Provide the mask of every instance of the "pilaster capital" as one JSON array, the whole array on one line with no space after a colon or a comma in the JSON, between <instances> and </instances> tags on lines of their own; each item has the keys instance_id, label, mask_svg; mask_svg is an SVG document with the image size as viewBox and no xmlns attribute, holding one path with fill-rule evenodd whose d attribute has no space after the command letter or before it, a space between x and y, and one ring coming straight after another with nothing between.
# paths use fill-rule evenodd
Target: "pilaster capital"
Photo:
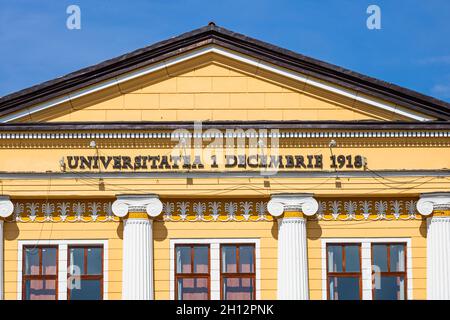
<instances>
[{"instance_id":1,"label":"pilaster capital","mask_svg":"<svg viewBox=\"0 0 450 320\"><path fill-rule=\"evenodd\" d=\"M272 216L276 217L280 217L284 212L295 211L300 212L307 216L311 216L317 213L319 206L317 200L313 196L313 194L308 194L277 194L273 195L267 206L268 211Z\"/></svg>"},{"instance_id":2,"label":"pilaster capital","mask_svg":"<svg viewBox=\"0 0 450 320\"><path fill-rule=\"evenodd\" d=\"M125 217L129 212L138 213L145 213L149 216L153 218L158 216L162 211L163 207L162 203L159 199L158 195L152 194L146 194L144 195L118 195L117 200L113 202L112 206L112 210L113 214L119 217Z\"/></svg>"},{"instance_id":3,"label":"pilaster capital","mask_svg":"<svg viewBox=\"0 0 450 320\"><path fill-rule=\"evenodd\" d=\"M421 194L416 206L418 211L422 215L427 216L433 213L434 210L450 210L450 192L435 192L433 193L425 193Z\"/></svg>"},{"instance_id":4,"label":"pilaster capital","mask_svg":"<svg viewBox=\"0 0 450 320\"><path fill-rule=\"evenodd\" d=\"M10 196L0 196L0 217L4 218L8 217L12 214L14 210L14 206L9 197Z\"/></svg>"}]
</instances>

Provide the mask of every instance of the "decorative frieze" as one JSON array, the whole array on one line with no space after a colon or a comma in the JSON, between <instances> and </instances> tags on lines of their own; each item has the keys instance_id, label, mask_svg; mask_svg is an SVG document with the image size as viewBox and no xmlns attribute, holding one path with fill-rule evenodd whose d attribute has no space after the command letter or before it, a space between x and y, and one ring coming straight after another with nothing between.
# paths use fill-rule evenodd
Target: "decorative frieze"
<instances>
[{"instance_id":1,"label":"decorative frieze","mask_svg":"<svg viewBox=\"0 0 450 320\"><path fill-rule=\"evenodd\" d=\"M14 201L14 210L12 216L5 220L7 222L90 222L98 222L119 221L119 218L115 216L112 211L112 201L107 201L61 200L51 200L47 201L43 200L37 200L33 201Z\"/></svg>"},{"instance_id":2,"label":"decorative frieze","mask_svg":"<svg viewBox=\"0 0 450 320\"><path fill-rule=\"evenodd\" d=\"M139 206L131 206L126 200L119 197L116 201L116 209L126 215L130 210L146 212L148 206L153 214L158 213L154 219L158 221L189 222L244 222L273 221L274 217L268 212L268 199L234 199L230 200L198 199L161 199L161 206L157 203L159 199L148 199ZM5 222L97 222L120 221L120 217L113 213L113 201L101 200L37 200L22 200L12 201L13 210L11 215L5 218ZM307 217L308 219L345 221L352 220L404 220L423 219L418 210L420 206L414 198L317 198L318 207L316 215ZM315 208L314 203L308 203L306 196L301 203L282 203L283 208L305 210L310 213ZM4 208L8 210L12 209L5 203Z\"/></svg>"},{"instance_id":3,"label":"decorative frieze","mask_svg":"<svg viewBox=\"0 0 450 320\"><path fill-rule=\"evenodd\" d=\"M178 201L163 201L163 215L162 219L165 221L187 221L191 222L198 221L218 221L222 222L241 221L273 221L272 217L267 213L267 200L255 201L241 201L237 200L231 201L209 201L182 200Z\"/></svg>"},{"instance_id":4,"label":"decorative frieze","mask_svg":"<svg viewBox=\"0 0 450 320\"><path fill-rule=\"evenodd\" d=\"M339 220L343 221L352 220L370 220L374 221L381 220L406 220L421 219L421 216L416 208L417 201L414 199L391 199L387 198L369 199L356 199L334 200L335 199L326 200L323 199L319 200L319 207L317 215L317 219L322 220Z\"/></svg>"}]
</instances>

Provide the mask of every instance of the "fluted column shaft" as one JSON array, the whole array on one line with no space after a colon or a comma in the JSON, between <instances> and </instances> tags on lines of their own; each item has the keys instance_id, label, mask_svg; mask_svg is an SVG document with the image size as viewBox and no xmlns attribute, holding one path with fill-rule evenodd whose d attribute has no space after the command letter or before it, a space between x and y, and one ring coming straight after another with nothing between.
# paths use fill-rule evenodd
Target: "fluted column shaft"
<instances>
[{"instance_id":1,"label":"fluted column shaft","mask_svg":"<svg viewBox=\"0 0 450 320\"><path fill-rule=\"evenodd\" d=\"M13 213L14 207L8 196L4 195L0 195L0 300L4 300L4 235L4 219L8 217Z\"/></svg>"},{"instance_id":2,"label":"fluted column shaft","mask_svg":"<svg viewBox=\"0 0 450 320\"><path fill-rule=\"evenodd\" d=\"M3 255L4 249L4 240L3 235L4 221L0 219L0 300L3 300L4 298L4 253Z\"/></svg>"},{"instance_id":3,"label":"fluted column shaft","mask_svg":"<svg viewBox=\"0 0 450 320\"><path fill-rule=\"evenodd\" d=\"M427 298L430 300L450 300L450 218L448 214L450 211L450 192L433 192L420 194L420 198L417 202L417 210L422 216L427 217Z\"/></svg>"},{"instance_id":4,"label":"fluted column shaft","mask_svg":"<svg viewBox=\"0 0 450 320\"><path fill-rule=\"evenodd\" d=\"M313 216L318 211L318 204L311 194L274 194L268 204L268 212L278 220L278 299L285 300L305 300L309 299L308 271L307 250L306 216Z\"/></svg>"},{"instance_id":5,"label":"fluted column shaft","mask_svg":"<svg viewBox=\"0 0 450 320\"><path fill-rule=\"evenodd\" d=\"M450 217L440 217L438 216L427 219L427 291L427 296L429 300L450 300Z\"/></svg>"},{"instance_id":6,"label":"fluted column shaft","mask_svg":"<svg viewBox=\"0 0 450 320\"><path fill-rule=\"evenodd\" d=\"M152 220L143 218L129 218L124 221L123 246L123 268L122 291L122 299L127 300L153 300L154 291L153 286L153 239Z\"/></svg>"},{"instance_id":7,"label":"fluted column shaft","mask_svg":"<svg viewBox=\"0 0 450 320\"><path fill-rule=\"evenodd\" d=\"M151 195L118 195L116 200L112 205L112 211L117 216L123 218L123 254L122 297L123 300L154 300L153 261L153 218L157 217L162 211L163 206L157 195L149 194Z\"/></svg>"},{"instance_id":8,"label":"fluted column shaft","mask_svg":"<svg viewBox=\"0 0 450 320\"><path fill-rule=\"evenodd\" d=\"M278 220L278 299L301 300L305 300L309 299L308 277L306 224L306 220L302 217L291 217L289 218L282 218Z\"/></svg>"}]
</instances>

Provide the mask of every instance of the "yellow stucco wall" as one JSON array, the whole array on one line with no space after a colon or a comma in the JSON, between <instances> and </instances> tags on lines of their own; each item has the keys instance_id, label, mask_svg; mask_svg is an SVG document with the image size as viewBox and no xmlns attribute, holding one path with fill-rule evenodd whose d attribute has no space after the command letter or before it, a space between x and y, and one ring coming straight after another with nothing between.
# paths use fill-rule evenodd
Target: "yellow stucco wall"
<instances>
[{"instance_id":1,"label":"yellow stucco wall","mask_svg":"<svg viewBox=\"0 0 450 320\"><path fill-rule=\"evenodd\" d=\"M261 299L277 299L277 222L169 222L155 221L154 226L154 277L155 299L170 299L170 240L182 238L202 239L223 238L255 238L260 240L260 249ZM412 249L413 299L426 299L426 223L420 219L409 221L308 221L307 226L310 298L316 300L322 299L322 268L321 239L330 238L410 238ZM5 286L5 299L17 299L17 286L18 240L55 240L104 239L108 240L108 299L121 299L122 259L122 224L117 222L61 223L7 223L5 225Z\"/></svg>"},{"instance_id":2,"label":"yellow stucco wall","mask_svg":"<svg viewBox=\"0 0 450 320\"><path fill-rule=\"evenodd\" d=\"M213 54L209 54L102 91L20 119L16 122L123 121L247 120L405 120L405 118L241 63ZM181 177L165 178L105 178L101 181L81 174L75 179L51 179L32 177L25 179L4 179L0 180L2 193L21 200L65 197L91 199L103 198L114 199L117 194L130 193L153 193L172 199L183 196L193 199L204 197L221 199L227 197L255 198L260 197L267 199L273 194L311 192L318 196L348 197L352 196L367 197L382 196L395 198L400 196L417 197L421 192L449 191L449 178L430 176L415 177L401 176L385 178L381 176L340 178L339 182L333 177L305 177L300 175L288 178L273 177L232 177L194 178L190 180ZM261 247L261 299L275 299L277 287L277 226L275 222L167 222L155 221L154 226L154 252L155 299L169 299L170 259L170 239L183 238L259 238ZM322 299L321 238L397 237L410 238L412 243L413 295L415 299L426 299L426 227L423 220L395 221L309 221L307 225L310 296L314 299ZM5 299L17 299L17 249L19 240L108 239L109 299L120 299L122 271L122 226L119 222L27 223L5 222ZM450 167L450 151L448 138L336 138L337 144L333 154L361 155L367 158L369 170L439 170ZM0 142L0 172L61 173L60 159L69 155L94 156L97 151L89 147L90 139L5 139ZM133 139L96 139L98 149L103 156L167 155L174 145L168 138L154 141ZM323 154L324 159L330 157L329 138L281 139L280 154ZM324 168L331 176L335 171Z\"/></svg>"}]
</instances>

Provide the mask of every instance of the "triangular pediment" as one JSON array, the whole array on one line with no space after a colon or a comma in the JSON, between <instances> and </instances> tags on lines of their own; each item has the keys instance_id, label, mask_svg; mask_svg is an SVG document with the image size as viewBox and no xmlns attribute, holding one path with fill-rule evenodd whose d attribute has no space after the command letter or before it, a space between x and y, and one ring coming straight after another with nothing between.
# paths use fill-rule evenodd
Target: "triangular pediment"
<instances>
[{"instance_id":1,"label":"triangular pediment","mask_svg":"<svg viewBox=\"0 0 450 320\"><path fill-rule=\"evenodd\" d=\"M354 85L347 87L343 81L333 81L332 77L319 78L307 71L299 72L295 64L282 63L273 58L264 60L259 56L250 52L243 53L221 45L204 41L193 42L197 45L185 51L180 49L171 51L171 55L164 59L153 58L127 65L127 72L99 72L99 65L65 77L23 91L27 99L21 97L21 93L0 99L0 121L4 123L17 122L77 122L158 121L216 121L227 120L250 121L266 120L329 121L425 121L446 119L445 104L441 115L424 107L412 105L412 101L401 103L400 97L391 98L393 94L382 96L379 88L372 93L365 82L364 90ZM56 89L45 99L44 89L58 85L62 94L58 96ZM99 76L86 78L89 72ZM20 105L13 105L15 101L25 101ZM107 69L108 61L102 68Z\"/></svg>"},{"instance_id":2,"label":"triangular pediment","mask_svg":"<svg viewBox=\"0 0 450 320\"><path fill-rule=\"evenodd\" d=\"M126 82L77 99L73 99L65 106L58 106L31 115L27 120L33 122L66 122L103 121L203 121L232 120L250 121L257 120L301 120L310 121L333 120L347 121L360 120L379 120L383 121L400 120L408 120L407 117L362 103L357 103L352 99L318 88L268 72L264 72L248 65L238 63L217 55L210 55L191 61L184 62L170 70L162 71Z\"/></svg>"}]
</instances>

